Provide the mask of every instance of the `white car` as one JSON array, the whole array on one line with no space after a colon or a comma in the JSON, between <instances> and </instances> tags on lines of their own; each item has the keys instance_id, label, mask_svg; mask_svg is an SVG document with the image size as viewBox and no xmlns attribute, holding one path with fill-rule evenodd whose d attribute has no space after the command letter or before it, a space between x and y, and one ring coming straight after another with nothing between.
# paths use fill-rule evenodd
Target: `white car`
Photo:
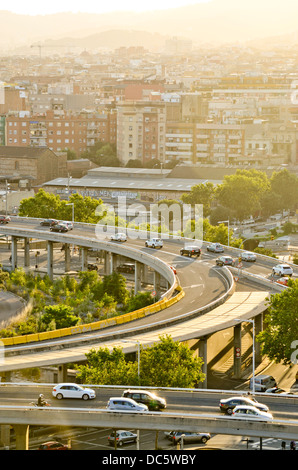
<instances>
[{"instance_id":1,"label":"white car","mask_svg":"<svg viewBox=\"0 0 298 470\"><path fill-rule=\"evenodd\" d=\"M243 252L240 256L242 261L248 261L255 262L257 258L256 256L257 255L253 253L248 251Z\"/></svg>"},{"instance_id":2,"label":"white car","mask_svg":"<svg viewBox=\"0 0 298 470\"><path fill-rule=\"evenodd\" d=\"M224 252L224 248L221 244L217 243L212 243L207 246L207 251L208 251L216 253Z\"/></svg>"},{"instance_id":3,"label":"white car","mask_svg":"<svg viewBox=\"0 0 298 470\"><path fill-rule=\"evenodd\" d=\"M156 247L162 248L163 247L163 243L162 239L158 238L151 238L153 239L146 240L145 245L147 247L155 248Z\"/></svg>"},{"instance_id":4,"label":"white car","mask_svg":"<svg viewBox=\"0 0 298 470\"><path fill-rule=\"evenodd\" d=\"M111 397L108 402L106 407L108 410L117 411L141 412L147 412L148 410L148 406L144 404L140 403L138 403L134 400L130 398L122 397Z\"/></svg>"},{"instance_id":5,"label":"white car","mask_svg":"<svg viewBox=\"0 0 298 470\"><path fill-rule=\"evenodd\" d=\"M232 418L236 418L252 420L261 421L271 421L273 420L273 416L271 413L259 410L259 409L253 406L242 405L240 406L236 406L234 409L232 414Z\"/></svg>"},{"instance_id":6,"label":"white car","mask_svg":"<svg viewBox=\"0 0 298 470\"><path fill-rule=\"evenodd\" d=\"M281 264L274 266L272 270L273 275L286 276L292 276L293 274L293 270L289 265L285 264Z\"/></svg>"},{"instance_id":7,"label":"white car","mask_svg":"<svg viewBox=\"0 0 298 470\"><path fill-rule=\"evenodd\" d=\"M127 241L127 237L125 233L117 233L113 235L110 238L111 242L112 241L124 242Z\"/></svg>"},{"instance_id":8,"label":"white car","mask_svg":"<svg viewBox=\"0 0 298 470\"><path fill-rule=\"evenodd\" d=\"M72 230L73 228L73 223L69 221L60 221L57 223L64 225L69 229L67 230Z\"/></svg>"},{"instance_id":9,"label":"white car","mask_svg":"<svg viewBox=\"0 0 298 470\"><path fill-rule=\"evenodd\" d=\"M89 388L85 388L79 385L72 383L60 383L53 387L52 393L53 397L58 398L56 399L70 398L74 398L86 400L93 399L96 397L95 391Z\"/></svg>"}]
</instances>

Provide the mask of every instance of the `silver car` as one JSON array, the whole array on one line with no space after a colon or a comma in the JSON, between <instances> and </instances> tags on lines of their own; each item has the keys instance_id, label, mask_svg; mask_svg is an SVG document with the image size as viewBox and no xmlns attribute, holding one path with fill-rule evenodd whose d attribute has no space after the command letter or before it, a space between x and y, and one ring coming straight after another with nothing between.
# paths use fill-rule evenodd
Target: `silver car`
<instances>
[{"instance_id":1,"label":"silver car","mask_svg":"<svg viewBox=\"0 0 298 470\"><path fill-rule=\"evenodd\" d=\"M114 411L135 412L147 412L148 410L148 406L141 403L138 403L134 400L129 398L123 397L111 397L108 402L107 405L107 409L110 410Z\"/></svg>"},{"instance_id":2,"label":"silver car","mask_svg":"<svg viewBox=\"0 0 298 470\"><path fill-rule=\"evenodd\" d=\"M207 251L217 253L224 252L224 248L221 244L217 243L212 243L207 246Z\"/></svg>"},{"instance_id":3,"label":"silver car","mask_svg":"<svg viewBox=\"0 0 298 470\"><path fill-rule=\"evenodd\" d=\"M130 431L122 430L115 431L113 431L108 437L108 441L109 445L114 446L115 444L115 438L117 446L122 446L123 444L130 443L135 443L137 439L137 434L133 433Z\"/></svg>"},{"instance_id":4,"label":"silver car","mask_svg":"<svg viewBox=\"0 0 298 470\"><path fill-rule=\"evenodd\" d=\"M182 437L184 443L196 442L200 442L205 444L211 437L212 436L208 433L190 432L177 432L173 431L167 434L167 438L173 442L175 445L175 443L179 443L182 441Z\"/></svg>"},{"instance_id":5,"label":"silver car","mask_svg":"<svg viewBox=\"0 0 298 470\"><path fill-rule=\"evenodd\" d=\"M272 421L273 417L271 413L264 411L262 411L257 408L253 406L236 406L233 411L232 418L237 418L250 420L263 421Z\"/></svg>"},{"instance_id":6,"label":"silver car","mask_svg":"<svg viewBox=\"0 0 298 470\"><path fill-rule=\"evenodd\" d=\"M113 241L123 242L127 241L127 237L125 233L117 233L113 235L111 235L110 240Z\"/></svg>"},{"instance_id":7,"label":"silver car","mask_svg":"<svg viewBox=\"0 0 298 470\"><path fill-rule=\"evenodd\" d=\"M289 265L285 264L281 264L274 266L272 270L273 275L288 276L292 276L293 274L293 270Z\"/></svg>"},{"instance_id":8,"label":"silver car","mask_svg":"<svg viewBox=\"0 0 298 470\"><path fill-rule=\"evenodd\" d=\"M73 223L69 221L59 221L59 224L64 225L69 229L67 230L72 230L73 228Z\"/></svg>"},{"instance_id":9,"label":"silver car","mask_svg":"<svg viewBox=\"0 0 298 470\"><path fill-rule=\"evenodd\" d=\"M240 256L242 261L246 261L255 262L256 260L256 254L253 253L248 251L243 252Z\"/></svg>"}]
</instances>

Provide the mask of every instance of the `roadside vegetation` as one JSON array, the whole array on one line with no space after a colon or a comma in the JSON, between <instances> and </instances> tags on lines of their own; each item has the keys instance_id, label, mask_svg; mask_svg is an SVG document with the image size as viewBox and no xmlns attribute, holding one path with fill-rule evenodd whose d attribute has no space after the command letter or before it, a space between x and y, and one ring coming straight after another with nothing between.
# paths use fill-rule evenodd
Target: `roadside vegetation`
<instances>
[{"instance_id":1,"label":"roadside vegetation","mask_svg":"<svg viewBox=\"0 0 298 470\"><path fill-rule=\"evenodd\" d=\"M121 347L114 347L110 352L108 348L91 349L86 355L87 364L75 366L78 371L78 378L84 383L93 384L110 385L149 386L189 388L193 388L205 379L205 375L202 371L203 360L199 357L194 357L193 352L188 346L178 341L174 341L170 336L161 336L160 341L147 348L140 345L139 367L140 371L138 376L138 361L127 359Z\"/></svg>"},{"instance_id":2,"label":"roadside vegetation","mask_svg":"<svg viewBox=\"0 0 298 470\"><path fill-rule=\"evenodd\" d=\"M270 296L268 308L268 312L264 319L264 329L256 338L261 345L263 353L276 363L293 364L298 362L298 308L298 280L288 279L288 288L279 293Z\"/></svg>"},{"instance_id":3,"label":"roadside vegetation","mask_svg":"<svg viewBox=\"0 0 298 470\"><path fill-rule=\"evenodd\" d=\"M1 289L9 291L19 296L27 301L29 306L25 314L0 330L0 338L8 337L54 330L97 321L120 315L151 304L157 300L149 293L139 293L135 295L126 288L126 280L121 274L115 273L101 277L94 271L79 272L77 279L66 275L53 281L46 275L42 276L32 273L26 274L23 269L19 268L10 273L0 271Z\"/></svg>"}]
</instances>

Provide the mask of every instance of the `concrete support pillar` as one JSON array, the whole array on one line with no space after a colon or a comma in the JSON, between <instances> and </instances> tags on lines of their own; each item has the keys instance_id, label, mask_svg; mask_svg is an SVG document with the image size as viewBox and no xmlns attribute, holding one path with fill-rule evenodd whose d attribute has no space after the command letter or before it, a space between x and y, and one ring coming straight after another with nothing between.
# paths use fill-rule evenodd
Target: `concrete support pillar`
<instances>
[{"instance_id":1,"label":"concrete support pillar","mask_svg":"<svg viewBox=\"0 0 298 470\"><path fill-rule=\"evenodd\" d=\"M29 238L25 238L24 241L24 267L30 267L30 240Z\"/></svg>"},{"instance_id":2,"label":"concrete support pillar","mask_svg":"<svg viewBox=\"0 0 298 470\"><path fill-rule=\"evenodd\" d=\"M156 271L154 271L154 290L156 293L156 297L159 297L160 295L160 274Z\"/></svg>"},{"instance_id":3,"label":"concrete support pillar","mask_svg":"<svg viewBox=\"0 0 298 470\"><path fill-rule=\"evenodd\" d=\"M241 323L240 323L234 326L234 378L238 379L241 378L241 349Z\"/></svg>"},{"instance_id":4,"label":"concrete support pillar","mask_svg":"<svg viewBox=\"0 0 298 470\"><path fill-rule=\"evenodd\" d=\"M65 244L65 272L71 271L70 270L71 259L70 254L70 246L69 244Z\"/></svg>"},{"instance_id":5,"label":"concrete support pillar","mask_svg":"<svg viewBox=\"0 0 298 470\"><path fill-rule=\"evenodd\" d=\"M112 253L111 256L111 268L112 272L116 271L117 270L118 260L119 256L115 253Z\"/></svg>"},{"instance_id":6,"label":"concrete support pillar","mask_svg":"<svg viewBox=\"0 0 298 470\"><path fill-rule=\"evenodd\" d=\"M255 317L255 338L262 330L263 332L263 312ZM261 345L258 341L255 341L255 360L256 364L260 364L262 362Z\"/></svg>"},{"instance_id":7,"label":"concrete support pillar","mask_svg":"<svg viewBox=\"0 0 298 470\"><path fill-rule=\"evenodd\" d=\"M53 280L53 243L52 241L48 241L47 244L47 273L51 280Z\"/></svg>"},{"instance_id":8,"label":"concrete support pillar","mask_svg":"<svg viewBox=\"0 0 298 470\"><path fill-rule=\"evenodd\" d=\"M148 265L144 264L142 266L141 278L141 282L146 285L149 284L150 284L149 273Z\"/></svg>"},{"instance_id":9,"label":"concrete support pillar","mask_svg":"<svg viewBox=\"0 0 298 470\"><path fill-rule=\"evenodd\" d=\"M88 260L88 249L83 247L81 249L81 267L82 271L86 271L87 270Z\"/></svg>"},{"instance_id":10,"label":"concrete support pillar","mask_svg":"<svg viewBox=\"0 0 298 470\"><path fill-rule=\"evenodd\" d=\"M18 239L16 237L12 236L11 239L12 240L11 247L11 258L12 270L13 270L17 268L17 241Z\"/></svg>"},{"instance_id":11,"label":"concrete support pillar","mask_svg":"<svg viewBox=\"0 0 298 470\"><path fill-rule=\"evenodd\" d=\"M136 295L141 289L141 263L137 261L135 261L135 267L134 284L134 294Z\"/></svg>"},{"instance_id":12,"label":"concrete support pillar","mask_svg":"<svg viewBox=\"0 0 298 470\"><path fill-rule=\"evenodd\" d=\"M10 425L1 425L0 430L0 434L1 446L5 447L9 447L10 445Z\"/></svg>"},{"instance_id":13,"label":"concrete support pillar","mask_svg":"<svg viewBox=\"0 0 298 470\"><path fill-rule=\"evenodd\" d=\"M200 383L199 384L199 388L207 388L207 342L208 337L207 336L205 337L200 338L199 345L199 355L202 359L203 360L202 371L205 375L205 381Z\"/></svg>"},{"instance_id":14,"label":"concrete support pillar","mask_svg":"<svg viewBox=\"0 0 298 470\"><path fill-rule=\"evenodd\" d=\"M28 450L29 448L29 425L13 425L14 428L16 436L16 450Z\"/></svg>"},{"instance_id":15,"label":"concrete support pillar","mask_svg":"<svg viewBox=\"0 0 298 470\"><path fill-rule=\"evenodd\" d=\"M58 366L58 382L61 383L67 382L67 365L63 364Z\"/></svg>"},{"instance_id":16,"label":"concrete support pillar","mask_svg":"<svg viewBox=\"0 0 298 470\"><path fill-rule=\"evenodd\" d=\"M111 252L105 252L104 265L105 269L104 270L106 275L110 275L112 272L112 259Z\"/></svg>"}]
</instances>

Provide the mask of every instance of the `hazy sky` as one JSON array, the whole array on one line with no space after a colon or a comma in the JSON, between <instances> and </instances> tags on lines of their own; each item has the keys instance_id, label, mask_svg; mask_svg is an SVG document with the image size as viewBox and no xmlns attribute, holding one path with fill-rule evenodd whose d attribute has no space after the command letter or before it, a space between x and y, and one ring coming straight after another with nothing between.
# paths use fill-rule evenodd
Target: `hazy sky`
<instances>
[{"instance_id":1,"label":"hazy sky","mask_svg":"<svg viewBox=\"0 0 298 470\"><path fill-rule=\"evenodd\" d=\"M93 0L52 0L48 1L32 0L15 0L10 3L4 0L0 0L0 10L12 11L13 13L35 15L42 14L42 15L60 12L71 12L76 13L80 12L97 13L101 13L110 12L118 10L123 11L143 11L172 8L205 2L210 0L151 0L148 2L141 0L109 0L105 2Z\"/></svg>"}]
</instances>

